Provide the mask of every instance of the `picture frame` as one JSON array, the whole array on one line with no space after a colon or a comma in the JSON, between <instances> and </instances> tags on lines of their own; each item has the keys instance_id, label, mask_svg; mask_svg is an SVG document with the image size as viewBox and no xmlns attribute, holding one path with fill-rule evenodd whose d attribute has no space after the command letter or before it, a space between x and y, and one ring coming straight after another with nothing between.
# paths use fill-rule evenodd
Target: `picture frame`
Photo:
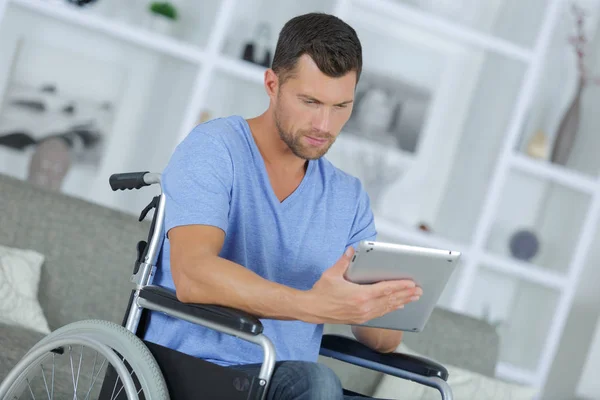
<instances>
[{"instance_id":1,"label":"picture frame","mask_svg":"<svg viewBox=\"0 0 600 400\"><path fill-rule=\"evenodd\" d=\"M89 70L87 76L88 84L81 87L88 92L103 93L100 98L104 100L112 98L112 114L109 133L104 136L102 147L94 163L80 164L70 169L64 177L60 187L62 193L114 208L119 207L119 198L114 196L107 183L108 175L122 169L120 164L127 161L128 151L135 146L136 138L135 131L139 129L142 121L134 110L141 110L150 95L150 86L146 83L152 80L155 69L152 65L154 61L149 53L140 52L135 58L131 57L131 48L127 45L115 46L113 40L83 29L49 20L39 15L18 10L14 10L9 18L5 18L0 31L0 110L4 108L8 94L14 67L18 59L23 43L30 43L44 50L55 49L75 56L73 67L63 69L62 74L76 73L77 78L72 82L80 82L86 75L86 70L78 60L87 60L105 67L95 68L106 73L98 76L98 80L89 79ZM19 179L26 180L32 151L26 155L0 147L0 172ZM30 65L35 71L44 72L39 66ZM39 29L33 31L27 28L35 24ZM41 85L33 84L38 90ZM89 87L95 82L97 86ZM63 84L62 89L68 90Z\"/></svg>"},{"instance_id":2,"label":"picture frame","mask_svg":"<svg viewBox=\"0 0 600 400\"><path fill-rule=\"evenodd\" d=\"M416 153L430 105L431 99L431 94L427 88L419 87L396 77L370 71L364 71L357 86L352 114L344 129L348 134L355 135L380 144L395 147L402 152Z\"/></svg>"},{"instance_id":3,"label":"picture frame","mask_svg":"<svg viewBox=\"0 0 600 400\"><path fill-rule=\"evenodd\" d=\"M5 160L0 166L1 172L51 190L62 191L68 176L79 176L79 180L85 180L97 171L103 159L107 140L113 129L113 125L126 73L120 65L102 61L57 45L51 45L31 37L19 36L16 41L8 75L4 77L3 89L0 105L0 152ZM79 187L85 187L85 182L78 181Z\"/></svg>"}]
</instances>

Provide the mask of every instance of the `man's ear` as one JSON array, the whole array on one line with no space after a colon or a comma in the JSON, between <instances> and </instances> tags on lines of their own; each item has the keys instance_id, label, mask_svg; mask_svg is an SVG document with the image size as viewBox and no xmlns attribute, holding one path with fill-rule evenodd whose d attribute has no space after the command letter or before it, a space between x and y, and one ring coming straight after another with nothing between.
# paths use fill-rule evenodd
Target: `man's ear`
<instances>
[{"instance_id":1,"label":"man's ear","mask_svg":"<svg viewBox=\"0 0 600 400\"><path fill-rule=\"evenodd\" d=\"M264 79L264 83L266 91L269 97L273 99L276 97L279 91L279 78L273 70L269 68L265 72Z\"/></svg>"}]
</instances>

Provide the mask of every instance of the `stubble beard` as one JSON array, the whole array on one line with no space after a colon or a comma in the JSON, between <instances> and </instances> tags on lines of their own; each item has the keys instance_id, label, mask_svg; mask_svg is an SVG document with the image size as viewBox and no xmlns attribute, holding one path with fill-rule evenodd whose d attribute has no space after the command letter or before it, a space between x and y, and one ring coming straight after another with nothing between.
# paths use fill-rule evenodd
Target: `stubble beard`
<instances>
[{"instance_id":1,"label":"stubble beard","mask_svg":"<svg viewBox=\"0 0 600 400\"><path fill-rule=\"evenodd\" d=\"M278 110L279 106L275 108L274 116L275 124L281 139L287 145L294 155L305 160L315 160L324 156L333 144L335 140L331 135L324 135L321 133L314 133L307 131L299 131L296 135L284 129ZM329 143L328 143L321 148L310 149L302 143L302 138L308 135L320 139L327 139Z\"/></svg>"}]
</instances>

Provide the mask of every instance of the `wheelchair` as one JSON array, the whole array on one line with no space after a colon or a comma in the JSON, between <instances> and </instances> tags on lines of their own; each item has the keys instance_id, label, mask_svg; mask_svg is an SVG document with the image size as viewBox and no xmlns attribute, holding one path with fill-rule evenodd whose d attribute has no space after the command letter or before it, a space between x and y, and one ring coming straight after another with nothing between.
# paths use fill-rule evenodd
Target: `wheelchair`
<instances>
[{"instance_id":1,"label":"wheelchair","mask_svg":"<svg viewBox=\"0 0 600 400\"><path fill-rule=\"evenodd\" d=\"M24 355L0 385L0 399L41 398L53 399L63 389L76 399L117 399L186 400L194 398L244 400L265 399L276 360L276 351L271 341L264 334L260 320L246 312L222 306L180 303L173 291L150 284L157 267L164 236L165 196L162 189L141 213L139 221L144 220L149 212L154 210L147 239L137 242L137 254L131 277L132 289L126 311L121 325L109 321L93 320L78 321L59 328L42 339ZM251 376L237 369L225 367L143 340L149 310L162 313L248 341L262 347L263 359L258 376ZM398 353L380 354L354 340L341 335L325 334L322 339L320 355L416 382L437 389L444 400L452 400L452 391L447 382L448 372L444 366L424 358ZM112 174L109 180L112 190L130 190L161 183L161 174L146 172ZM72 375L61 384L57 384L56 374ZM88 365L82 367L85 355L86 363L92 356L94 360L91 373ZM98 356L105 360L99 366ZM362 396L345 389L348 394Z\"/></svg>"}]
</instances>

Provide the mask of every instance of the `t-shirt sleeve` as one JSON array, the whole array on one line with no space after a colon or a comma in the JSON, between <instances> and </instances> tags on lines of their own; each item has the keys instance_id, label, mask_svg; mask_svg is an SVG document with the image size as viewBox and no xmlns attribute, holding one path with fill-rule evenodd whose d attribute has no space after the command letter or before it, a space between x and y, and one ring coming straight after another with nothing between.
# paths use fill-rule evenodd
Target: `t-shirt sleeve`
<instances>
[{"instance_id":1,"label":"t-shirt sleeve","mask_svg":"<svg viewBox=\"0 0 600 400\"><path fill-rule=\"evenodd\" d=\"M197 127L178 145L164 171L162 176L163 188L166 200L165 211L165 232L176 226L197 224L214 226L220 228L227 234L228 220L233 180L233 165L229 151L223 142Z\"/></svg>"},{"instance_id":2,"label":"t-shirt sleeve","mask_svg":"<svg viewBox=\"0 0 600 400\"><path fill-rule=\"evenodd\" d=\"M375 225L374 216L371 207L370 199L368 194L364 189L362 185L359 185L359 191L357 207L348 242L347 247L350 246L356 247L360 241L365 240L375 241L377 237L377 233Z\"/></svg>"}]
</instances>

